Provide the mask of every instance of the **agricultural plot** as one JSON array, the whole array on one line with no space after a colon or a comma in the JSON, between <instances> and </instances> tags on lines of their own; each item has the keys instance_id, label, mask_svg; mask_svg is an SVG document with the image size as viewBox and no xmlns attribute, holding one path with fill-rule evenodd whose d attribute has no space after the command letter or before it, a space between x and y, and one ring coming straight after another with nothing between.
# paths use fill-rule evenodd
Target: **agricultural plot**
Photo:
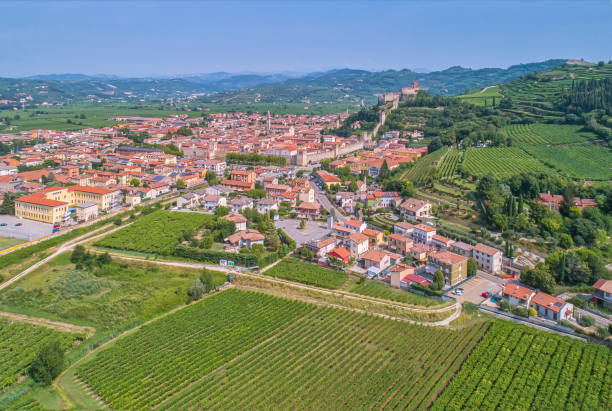
<instances>
[{"instance_id":1,"label":"agricultural plot","mask_svg":"<svg viewBox=\"0 0 612 411\"><path fill-rule=\"evenodd\" d=\"M264 273L266 275L289 280L322 287L332 289L338 289L346 280L348 276L345 272L335 270L322 267L315 264L304 262L296 258L289 257L284 259Z\"/></svg>"},{"instance_id":2,"label":"agricultural plot","mask_svg":"<svg viewBox=\"0 0 612 411\"><path fill-rule=\"evenodd\" d=\"M346 291L357 294L409 304L424 306L431 306L444 304L442 301L406 291L390 287L388 285L373 281L366 281L360 284L357 279L352 279L346 289Z\"/></svg>"},{"instance_id":3,"label":"agricultural plot","mask_svg":"<svg viewBox=\"0 0 612 411\"><path fill-rule=\"evenodd\" d=\"M499 86L490 86L483 89L465 93L457 97L465 102L479 106L487 107L491 107L499 103L503 98L503 96L500 92Z\"/></svg>"},{"instance_id":4,"label":"agricultural plot","mask_svg":"<svg viewBox=\"0 0 612 411\"><path fill-rule=\"evenodd\" d=\"M0 367L0 390L15 383L20 375L24 374L32 361L36 356L41 347L50 342L57 340L64 349L69 349L79 336L75 334L57 331L46 327L32 325L25 323L13 322L0 318Z\"/></svg>"},{"instance_id":5,"label":"agricultural plot","mask_svg":"<svg viewBox=\"0 0 612 411\"><path fill-rule=\"evenodd\" d=\"M507 322L496 322L491 328L434 405L432 410L451 410L504 409L509 407L516 410L565 410L608 410L612 404L612 350L607 347L583 342Z\"/></svg>"},{"instance_id":6,"label":"agricultural plot","mask_svg":"<svg viewBox=\"0 0 612 411\"><path fill-rule=\"evenodd\" d=\"M581 179L604 180L612 179L612 152L609 148L590 145L552 146L536 145L538 146L524 146L523 149L543 163L557 170L564 175L573 178Z\"/></svg>"},{"instance_id":7,"label":"agricultural plot","mask_svg":"<svg viewBox=\"0 0 612 411\"><path fill-rule=\"evenodd\" d=\"M443 156L448 150L447 148L443 147L431 153L416 161L415 165L406 171L400 178L402 179L407 179L418 185L425 183L430 173L437 168L437 166Z\"/></svg>"},{"instance_id":8,"label":"agricultural plot","mask_svg":"<svg viewBox=\"0 0 612 411\"><path fill-rule=\"evenodd\" d=\"M365 409L375 408L406 409L425 408L432 403L486 332L490 323L483 323L457 331L443 328L418 326L350 311L331 308L319 308L262 294L228 290L146 326L131 335L126 336L77 369L78 374L112 408L122 409L149 408L176 409Z\"/></svg>"},{"instance_id":9,"label":"agricultural plot","mask_svg":"<svg viewBox=\"0 0 612 411\"><path fill-rule=\"evenodd\" d=\"M464 156L462 167L465 172L477 177L481 177L490 173L497 178L502 178L509 177L516 174L533 171L550 171L549 168L519 148L513 148L502 147L500 148L468 148Z\"/></svg>"},{"instance_id":10,"label":"agricultural plot","mask_svg":"<svg viewBox=\"0 0 612 411\"><path fill-rule=\"evenodd\" d=\"M97 354L95 358L77 367L77 374L83 380L114 409L130 409L153 408L227 362L254 347L285 328L315 308L305 303L281 299L263 294L230 289L207 298L186 308L146 325L134 333L117 340L113 345Z\"/></svg>"},{"instance_id":11,"label":"agricultural plot","mask_svg":"<svg viewBox=\"0 0 612 411\"><path fill-rule=\"evenodd\" d=\"M97 242L96 245L104 247L165 255L171 255L175 248L180 242L185 231L190 230L196 231L214 218L215 216L198 213L174 212L159 210L137 220L137 221L128 227L117 231Z\"/></svg>"},{"instance_id":12,"label":"agricultural plot","mask_svg":"<svg viewBox=\"0 0 612 411\"><path fill-rule=\"evenodd\" d=\"M596 137L593 133L583 130L583 126L569 125L559 125L534 123L536 124L516 124L504 127L502 131L505 135L512 139L513 144L521 146L525 145L546 144L566 144L586 142Z\"/></svg>"},{"instance_id":13,"label":"agricultural plot","mask_svg":"<svg viewBox=\"0 0 612 411\"><path fill-rule=\"evenodd\" d=\"M438 171L441 179L452 177L457 173L463 154L464 153L456 148L451 148L444 156L439 166L438 167Z\"/></svg>"}]
</instances>

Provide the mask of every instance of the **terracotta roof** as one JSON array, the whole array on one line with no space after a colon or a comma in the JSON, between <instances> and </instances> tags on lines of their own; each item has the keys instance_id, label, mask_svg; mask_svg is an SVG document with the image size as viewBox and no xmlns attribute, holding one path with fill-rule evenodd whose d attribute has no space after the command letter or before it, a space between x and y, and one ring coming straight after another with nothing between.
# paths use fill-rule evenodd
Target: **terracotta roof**
<instances>
[{"instance_id":1,"label":"terracotta roof","mask_svg":"<svg viewBox=\"0 0 612 411\"><path fill-rule=\"evenodd\" d=\"M608 293L612 293L612 280L600 279L594 284L594 286L593 287L598 290Z\"/></svg>"},{"instance_id":2,"label":"terracotta roof","mask_svg":"<svg viewBox=\"0 0 612 411\"><path fill-rule=\"evenodd\" d=\"M506 286L503 291L503 295L510 296L519 299L523 301L528 301L529 298L535 291L526 287L517 284L511 283Z\"/></svg>"},{"instance_id":3,"label":"terracotta roof","mask_svg":"<svg viewBox=\"0 0 612 411\"><path fill-rule=\"evenodd\" d=\"M501 251L493 247L488 246L481 243L479 243L475 246L474 250L487 255L492 256L498 253L501 253Z\"/></svg>"},{"instance_id":4,"label":"terracotta roof","mask_svg":"<svg viewBox=\"0 0 612 411\"><path fill-rule=\"evenodd\" d=\"M451 252L445 251L435 252L430 254L430 257L435 259L443 263L453 265L467 260L467 257L456 254Z\"/></svg>"},{"instance_id":5,"label":"terracotta roof","mask_svg":"<svg viewBox=\"0 0 612 411\"><path fill-rule=\"evenodd\" d=\"M348 238L349 239L357 244L360 244L364 242L368 242L369 240L369 238L365 235L362 233L357 232L349 235Z\"/></svg>"},{"instance_id":6,"label":"terracotta roof","mask_svg":"<svg viewBox=\"0 0 612 411\"><path fill-rule=\"evenodd\" d=\"M75 185L76 186L69 186L68 189L70 191L75 191L91 193L96 194L107 194L113 192L113 190L106 189L98 187L91 187Z\"/></svg>"},{"instance_id":7,"label":"terracotta roof","mask_svg":"<svg viewBox=\"0 0 612 411\"><path fill-rule=\"evenodd\" d=\"M233 244L238 242L239 240L262 241L266 238L259 231L252 229L247 229L231 235L228 238L229 242Z\"/></svg>"},{"instance_id":8,"label":"terracotta roof","mask_svg":"<svg viewBox=\"0 0 612 411\"><path fill-rule=\"evenodd\" d=\"M415 226L414 225L414 229L417 229L424 232L435 232L436 230L435 228L425 224L419 224Z\"/></svg>"},{"instance_id":9,"label":"terracotta roof","mask_svg":"<svg viewBox=\"0 0 612 411\"><path fill-rule=\"evenodd\" d=\"M367 260L373 261L377 263L379 263L383 260L386 255L388 254L382 251L373 249L369 249L363 256L364 259Z\"/></svg>"},{"instance_id":10,"label":"terracotta roof","mask_svg":"<svg viewBox=\"0 0 612 411\"><path fill-rule=\"evenodd\" d=\"M65 205L69 204L65 202L48 199L42 194L30 194L16 199L16 201L21 202L39 205L49 207L53 207Z\"/></svg>"},{"instance_id":11,"label":"terracotta roof","mask_svg":"<svg viewBox=\"0 0 612 411\"><path fill-rule=\"evenodd\" d=\"M566 303L565 301L551 295L542 292L538 292L532 300L533 303L549 309L558 313Z\"/></svg>"},{"instance_id":12,"label":"terracotta roof","mask_svg":"<svg viewBox=\"0 0 612 411\"><path fill-rule=\"evenodd\" d=\"M350 252L344 248L342 247L336 247L328 252L327 254L328 256L332 255L333 256L334 255L343 260L350 258Z\"/></svg>"}]
</instances>

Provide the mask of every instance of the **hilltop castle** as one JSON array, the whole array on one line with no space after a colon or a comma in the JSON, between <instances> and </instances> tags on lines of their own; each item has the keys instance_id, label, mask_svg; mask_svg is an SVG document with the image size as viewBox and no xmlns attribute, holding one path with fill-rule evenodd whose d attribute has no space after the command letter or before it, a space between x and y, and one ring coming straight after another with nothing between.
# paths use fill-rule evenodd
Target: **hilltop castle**
<instances>
[{"instance_id":1,"label":"hilltop castle","mask_svg":"<svg viewBox=\"0 0 612 411\"><path fill-rule=\"evenodd\" d=\"M412 87L405 87L401 89L401 92L390 92L384 93L379 96L379 105L385 104L391 102L395 105L401 100L405 100L410 97L416 96L419 90L419 86L417 81L413 81Z\"/></svg>"}]
</instances>

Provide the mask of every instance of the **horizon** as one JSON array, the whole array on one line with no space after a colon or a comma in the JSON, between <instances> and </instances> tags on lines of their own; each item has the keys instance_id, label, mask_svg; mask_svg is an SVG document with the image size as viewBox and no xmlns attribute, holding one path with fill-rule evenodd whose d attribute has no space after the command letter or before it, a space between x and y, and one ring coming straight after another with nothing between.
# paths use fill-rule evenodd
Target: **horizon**
<instances>
[{"instance_id":1,"label":"horizon","mask_svg":"<svg viewBox=\"0 0 612 411\"><path fill-rule=\"evenodd\" d=\"M207 2L181 1L168 4L154 1L102 2L9 2L0 5L5 21L0 33L5 45L4 56L9 63L0 68L0 77L20 78L39 75L62 74L107 75L128 78L189 76L222 72L232 73L269 74L295 73L299 75L346 68L371 71L426 69L430 71L439 71L455 66L474 69L501 68L556 58L581 59L593 62L609 60L612 56L604 54L606 40L612 36L612 4L607 1L564 3L512 1L489 3L479 1L455 2L326 2ZM570 24L573 30L561 30ZM483 27L482 21L492 22Z\"/></svg>"}]
</instances>

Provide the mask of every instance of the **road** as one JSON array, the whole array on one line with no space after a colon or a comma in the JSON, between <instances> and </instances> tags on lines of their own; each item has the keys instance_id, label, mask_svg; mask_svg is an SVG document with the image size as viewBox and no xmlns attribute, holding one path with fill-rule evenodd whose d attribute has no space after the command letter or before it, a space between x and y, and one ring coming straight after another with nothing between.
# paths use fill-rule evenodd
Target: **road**
<instances>
[{"instance_id":1,"label":"road","mask_svg":"<svg viewBox=\"0 0 612 411\"><path fill-rule=\"evenodd\" d=\"M334 218L334 220L340 223L344 223L348 218L341 213L331 202L327 196L325 192L318 187L315 182L309 181L311 186L314 191L316 201L331 214Z\"/></svg>"}]
</instances>

